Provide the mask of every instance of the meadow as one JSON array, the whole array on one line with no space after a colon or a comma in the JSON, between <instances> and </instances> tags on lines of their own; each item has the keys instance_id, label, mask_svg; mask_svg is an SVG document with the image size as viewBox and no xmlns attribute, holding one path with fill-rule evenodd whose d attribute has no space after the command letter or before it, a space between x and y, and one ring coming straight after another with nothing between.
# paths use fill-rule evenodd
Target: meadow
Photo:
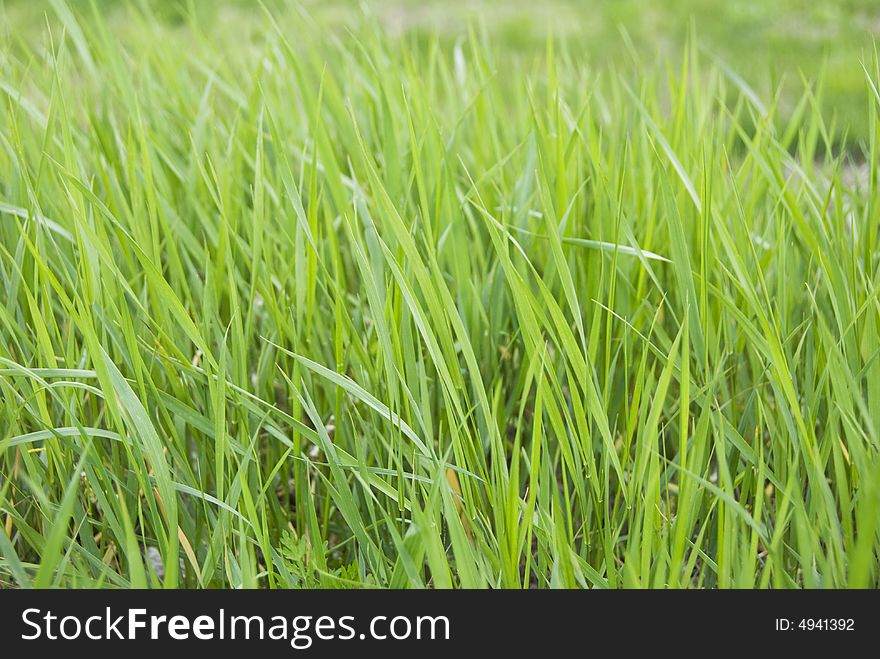
<instances>
[{"instance_id":1,"label":"meadow","mask_svg":"<svg viewBox=\"0 0 880 659\"><path fill-rule=\"evenodd\" d=\"M578 23L580 4L511 16L481 5L456 9L278 3L78 3L59 1L4 5L0 61L0 587L391 588L870 588L880 586L880 70L869 3L781 3L748 13L742 3L693 2L687 17L660 1L641 14L633 3L596 3L598 23ZM704 17L736 11L768 29L759 36ZM797 12L806 28L776 39L774 30ZM816 33L809 22L816 15L837 30Z\"/></svg>"}]
</instances>

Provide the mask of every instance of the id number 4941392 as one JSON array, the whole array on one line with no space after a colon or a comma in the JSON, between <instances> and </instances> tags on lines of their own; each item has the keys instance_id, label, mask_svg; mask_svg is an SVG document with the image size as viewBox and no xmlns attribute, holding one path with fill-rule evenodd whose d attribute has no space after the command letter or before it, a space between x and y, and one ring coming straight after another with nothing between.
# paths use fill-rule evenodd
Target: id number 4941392
<instances>
[{"instance_id":1,"label":"id number 4941392","mask_svg":"<svg viewBox=\"0 0 880 659\"><path fill-rule=\"evenodd\" d=\"M807 618L797 619L777 618L775 621L775 627L776 631L855 631L855 622L853 618L829 618L813 619Z\"/></svg>"}]
</instances>

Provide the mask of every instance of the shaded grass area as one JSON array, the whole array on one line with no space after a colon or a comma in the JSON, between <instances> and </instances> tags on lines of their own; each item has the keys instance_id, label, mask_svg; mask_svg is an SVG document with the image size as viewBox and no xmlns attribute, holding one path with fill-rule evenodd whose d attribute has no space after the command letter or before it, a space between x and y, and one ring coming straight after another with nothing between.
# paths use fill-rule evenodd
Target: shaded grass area
<instances>
[{"instance_id":1,"label":"shaded grass area","mask_svg":"<svg viewBox=\"0 0 880 659\"><path fill-rule=\"evenodd\" d=\"M184 13L175 21L147 7L93 12L55 2L47 29L10 30L3 42L0 166L0 582L8 586L375 587L862 587L878 585L880 330L878 262L878 63L847 63L865 98L861 167L833 148L839 136L818 84L807 83L792 97L765 93L730 67L708 58L694 36L672 58L594 71L584 66L570 38L542 43L540 56L510 57L510 44L484 25L459 39L389 34L381 17L367 18L351 33L327 30L295 6L273 7L240 23Z\"/></svg>"}]
</instances>

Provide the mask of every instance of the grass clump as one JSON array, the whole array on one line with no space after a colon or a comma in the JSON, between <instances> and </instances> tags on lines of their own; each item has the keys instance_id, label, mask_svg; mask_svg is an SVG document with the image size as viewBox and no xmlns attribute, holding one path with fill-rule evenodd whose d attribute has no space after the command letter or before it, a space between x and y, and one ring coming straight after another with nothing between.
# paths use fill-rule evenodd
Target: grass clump
<instances>
[{"instance_id":1,"label":"grass clump","mask_svg":"<svg viewBox=\"0 0 880 659\"><path fill-rule=\"evenodd\" d=\"M880 322L878 60L852 61L870 96L861 153L834 154L845 127L825 119L821 83L805 85L792 110L756 93L730 66L707 60L691 39L674 71L655 64L596 77L561 39L535 58L499 59L494 41L478 28L454 44L387 36L372 22L344 35L268 10L242 29L205 29L194 13L172 25L147 10L126 9L124 23L56 1L39 41L4 37L0 67L0 280L0 584L23 587L862 587L878 585Z\"/></svg>"}]
</instances>

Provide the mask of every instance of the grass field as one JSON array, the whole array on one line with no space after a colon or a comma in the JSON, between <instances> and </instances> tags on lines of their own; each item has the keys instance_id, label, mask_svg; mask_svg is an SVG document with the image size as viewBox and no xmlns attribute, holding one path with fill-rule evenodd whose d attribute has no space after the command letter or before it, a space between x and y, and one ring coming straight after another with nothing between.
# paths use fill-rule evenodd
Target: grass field
<instances>
[{"instance_id":1,"label":"grass field","mask_svg":"<svg viewBox=\"0 0 880 659\"><path fill-rule=\"evenodd\" d=\"M873 48L871 3L810 3L800 26L830 14L836 33L763 41L764 51L719 19L702 27L720 3L693 2L693 22L663 1L642 13L631 3L596 3L599 28L564 20L578 5L511 17L484 5L443 13L378 2L366 16L349 6L231 3L200 12L194 4L70 5L60 2L6 5L0 64L0 587L576 587L753 588L876 587L880 582L880 178L880 64ZM791 1L757 23L776 26L803 6Z\"/></svg>"}]
</instances>

